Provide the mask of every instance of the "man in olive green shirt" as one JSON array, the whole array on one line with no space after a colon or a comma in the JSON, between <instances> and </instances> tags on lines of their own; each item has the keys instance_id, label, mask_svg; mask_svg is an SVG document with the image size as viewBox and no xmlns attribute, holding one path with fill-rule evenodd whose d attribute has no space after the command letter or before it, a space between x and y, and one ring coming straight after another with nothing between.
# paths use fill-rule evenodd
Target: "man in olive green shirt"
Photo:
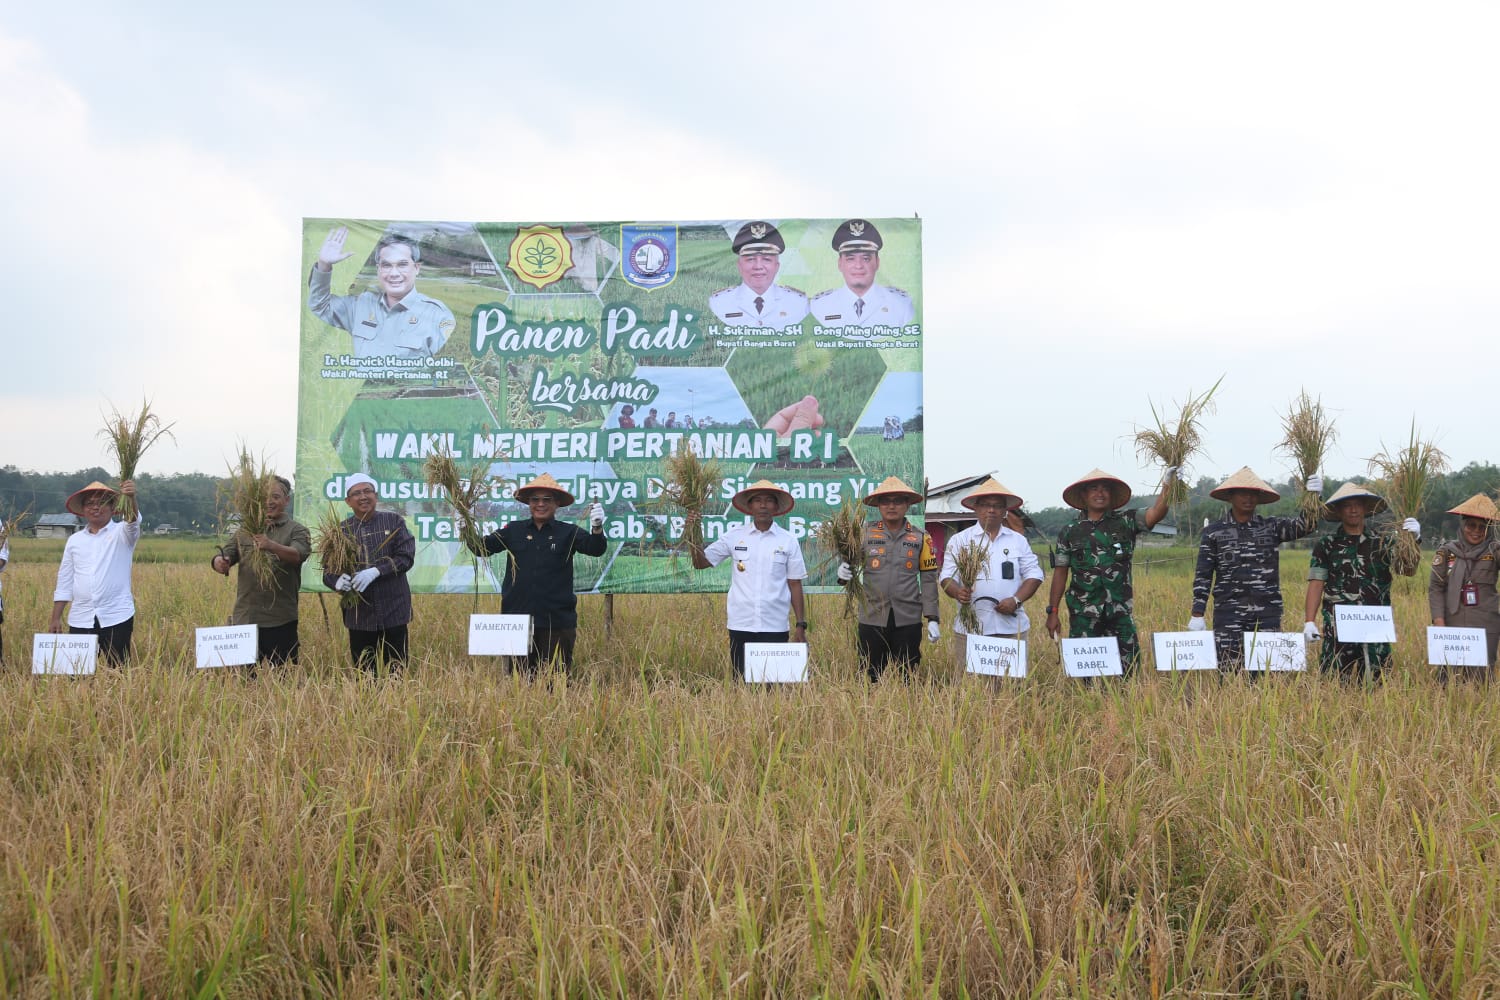
<instances>
[{"instance_id":1,"label":"man in olive green shirt","mask_svg":"<svg viewBox=\"0 0 1500 1000\"><path fill-rule=\"evenodd\" d=\"M299 649L298 624L298 599L300 588L300 568L311 552L310 533L306 527L290 518L287 512L291 494L291 484L286 478L275 476L267 498L268 527L263 534L252 534L240 528L212 559L212 569L227 576L231 566L239 564L236 599L231 624L239 625L254 624L258 627L258 663L267 662L273 666L297 661ZM251 553L258 549L268 553L271 570L269 579L264 580L246 565Z\"/></svg>"}]
</instances>

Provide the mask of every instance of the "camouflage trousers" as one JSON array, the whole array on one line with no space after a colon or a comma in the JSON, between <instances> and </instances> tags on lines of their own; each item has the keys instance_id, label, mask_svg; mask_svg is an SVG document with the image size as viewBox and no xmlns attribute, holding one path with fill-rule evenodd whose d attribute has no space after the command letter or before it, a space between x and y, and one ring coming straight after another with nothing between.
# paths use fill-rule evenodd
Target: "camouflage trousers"
<instances>
[{"instance_id":1,"label":"camouflage trousers","mask_svg":"<svg viewBox=\"0 0 1500 1000\"><path fill-rule=\"evenodd\" d=\"M1240 615L1213 615L1213 629L1218 667L1221 672L1237 672L1243 669L1244 647L1243 634L1247 632L1278 632L1282 630L1282 612L1278 610L1267 610L1262 612Z\"/></svg>"},{"instance_id":2,"label":"camouflage trousers","mask_svg":"<svg viewBox=\"0 0 1500 1000\"><path fill-rule=\"evenodd\" d=\"M1372 682L1380 682L1383 669L1392 657L1392 645L1388 643L1341 643L1334 638L1336 625L1332 615L1326 612L1322 615L1323 623L1323 638L1319 652L1319 664L1321 672L1327 676L1336 676L1343 681L1358 682L1364 679L1365 653L1368 652Z\"/></svg>"},{"instance_id":3,"label":"camouflage trousers","mask_svg":"<svg viewBox=\"0 0 1500 1000\"><path fill-rule=\"evenodd\" d=\"M1122 604L1089 607L1086 611L1069 608L1069 638L1095 638L1112 636L1116 638L1123 672L1127 676L1131 675L1138 665L1140 657L1138 634L1130 606Z\"/></svg>"}]
</instances>

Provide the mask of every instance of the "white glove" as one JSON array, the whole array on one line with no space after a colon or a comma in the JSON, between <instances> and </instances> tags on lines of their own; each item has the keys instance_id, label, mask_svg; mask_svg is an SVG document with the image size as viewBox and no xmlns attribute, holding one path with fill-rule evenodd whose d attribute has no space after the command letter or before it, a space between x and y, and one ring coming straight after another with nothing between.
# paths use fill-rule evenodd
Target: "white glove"
<instances>
[{"instance_id":1,"label":"white glove","mask_svg":"<svg viewBox=\"0 0 1500 1000\"><path fill-rule=\"evenodd\" d=\"M927 624L927 634L929 642L936 643L940 637L940 629L939 622L935 621L929 620Z\"/></svg>"},{"instance_id":2,"label":"white glove","mask_svg":"<svg viewBox=\"0 0 1500 1000\"><path fill-rule=\"evenodd\" d=\"M1323 487L1323 480L1320 474L1315 474L1307 479L1305 485L1307 492L1314 494L1321 494Z\"/></svg>"},{"instance_id":3,"label":"white glove","mask_svg":"<svg viewBox=\"0 0 1500 1000\"><path fill-rule=\"evenodd\" d=\"M1205 617L1200 616L1191 617L1187 627L1188 631L1202 631L1206 629Z\"/></svg>"},{"instance_id":4,"label":"white glove","mask_svg":"<svg viewBox=\"0 0 1500 1000\"><path fill-rule=\"evenodd\" d=\"M1314 622L1305 622L1303 630L1304 637L1307 642L1315 642L1320 641L1322 637L1318 625Z\"/></svg>"},{"instance_id":5,"label":"white glove","mask_svg":"<svg viewBox=\"0 0 1500 1000\"><path fill-rule=\"evenodd\" d=\"M589 509L589 521L591 529L597 529L602 528L605 519L605 515L601 505L597 503L592 503Z\"/></svg>"},{"instance_id":6,"label":"white glove","mask_svg":"<svg viewBox=\"0 0 1500 1000\"><path fill-rule=\"evenodd\" d=\"M839 583L846 583L853 579L853 568L846 562L840 562L837 572L837 579Z\"/></svg>"},{"instance_id":7,"label":"white glove","mask_svg":"<svg viewBox=\"0 0 1500 1000\"><path fill-rule=\"evenodd\" d=\"M368 586L376 580L380 574L378 569L374 567L370 567L359 571L353 575L351 582L353 589L358 592L364 592Z\"/></svg>"},{"instance_id":8,"label":"white glove","mask_svg":"<svg viewBox=\"0 0 1500 1000\"><path fill-rule=\"evenodd\" d=\"M1175 465L1165 467L1163 478L1163 483L1170 484L1178 479L1179 467Z\"/></svg>"},{"instance_id":9,"label":"white glove","mask_svg":"<svg viewBox=\"0 0 1500 1000\"><path fill-rule=\"evenodd\" d=\"M351 590L352 582L352 577L348 574L343 574L335 581L334 590L341 592L347 592Z\"/></svg>"},{"instance_id":10,"label":"white glove","mask_svg":"<svg viewBox=\"0 0 1500 1000\"><path fill-rule=\"evenodd\" d=\"M1416 518L1408 517L1402 522L1402 530L1410 532L1419 540L1421 536L1421 527L1419 522Z\"/></svg>"}]
</instances>

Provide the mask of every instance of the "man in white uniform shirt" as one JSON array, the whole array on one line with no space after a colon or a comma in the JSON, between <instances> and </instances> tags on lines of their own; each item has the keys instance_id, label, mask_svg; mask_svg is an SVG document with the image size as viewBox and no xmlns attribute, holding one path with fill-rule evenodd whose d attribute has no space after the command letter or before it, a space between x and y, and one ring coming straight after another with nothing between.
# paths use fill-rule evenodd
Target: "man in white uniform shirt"
<instances>
[{"instance_id":1,"label":"man in white uniform shirt","mask_svg":"<svg viewBox=\"0 0 1500 1000\"><path fill-rule=\"evenodd\" d=\"M1022 605L1038 590L1045 576L1025 537L1005 524L1009 510L1021 507L1023 500L992 478L988 479L961 502L977 514L977 523L952 537L945 546L943 565L939 575L939 586L959 604L972 604L980 624L979 634L990 637L1026 639L1030 621ZM957 553L974 541L986 551L986 561L971 589L963 586L958 576ZM954 618L955 648L961 668L967 665L967 629L960 619Z\"/></svg>"},{"instance_id":2,"label":"man in white uniform shirt","mask_svg":"<svg viewBox=\"0 0 1500 1000\"><path fill-rule=\"evenodd\" d=\"M68 537L59 569L49 632L62 634L65 608L68 633L97 635L100 661L111 666L123 666L129 659L135 609L131 587L133 553L141 535L141 516L138 505L133 522L113 521L116 495L137 496L133 480L124 480L119 491L96 481L69 496L65 509L84 518L86 528Z\"/></svg>"},{"instance_id":3,"label":"man in white uniform shirt","mask_svg":"<svg viewBox=\"0 0 1500 1000\"><path fill-rule=\"evenodd\" d=\"M846 282L843 286L821 293L813 298L810 307L815 323L826 328L855 327L902 327L914 322L914 307L910 296L903 290L877 284L874 280L879 269L883 239L874 225L866 220L852 219L843 223L834 234L831 247L839 253L838 267Z\"/></svg>"},{"instance_id":4,"label":"man in white uniform shirt","mask_svg":"<svg viewBox=\"0 0 1500 1000\"><path fill-rule=\"evenodd\" d=\"M732 558L733 568L727 599L727 610L731 660L737 677L744 677L744 646L748 642L766 643L805 642L807 626L802 581L808 574L797 538L773 521L794 507L794 497L767 480L760 480L735 495L732 501L734 508L751 516L751 522L733 526L705 547L693 546L691 552L694 569L706 569ZM787 631L788 614L794 615L795 629Z\"/></svg>"},{"instance_id":5,"label":"man in white uniform shirt","mask_svg":"<svg viewBox=\"0 0 1500 1000\"><path fill-rule=\"evenodd\" d=\"M732 327L752 327L780 330L800 324L808 312L808 296L799 290L775 283L780 264L780 255L785 249L784 239L775 226L763 221L752 221L741 227L732 243L742 281L740 285L719 290L710 296L709 307L722 323Z\"/></svg>"}]
</instances>

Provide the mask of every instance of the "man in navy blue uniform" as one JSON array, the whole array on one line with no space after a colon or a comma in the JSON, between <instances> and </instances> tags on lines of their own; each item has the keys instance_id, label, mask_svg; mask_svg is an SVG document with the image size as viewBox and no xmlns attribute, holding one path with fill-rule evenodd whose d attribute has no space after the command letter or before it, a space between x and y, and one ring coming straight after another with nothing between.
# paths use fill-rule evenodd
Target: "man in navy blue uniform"
<instances>
[{"instance_id":1,"label":"man in navy blue uniform","mask_svg":"<svg viewBox=\"0 0 1500 1000\"><path fill-rule=\"evenodd\" d=\"M502 613L529 615L532 619L532 642L523 666L528 676L534 676L540 663L560 660L564 670L572 666L577 624L577 600L573 583L573 557L575 553L599 557L607 551L607 540L603 532L604 512L598 504L589 504L589 532L571 523L556 521L557 509L572 505L576 499L549 474L545 473L515 491L515 499L528 505L531 517L509 522L484 537L474 554L484 556L507 551L509 558L502 586Z\"/></svg>"}]
</instances>

